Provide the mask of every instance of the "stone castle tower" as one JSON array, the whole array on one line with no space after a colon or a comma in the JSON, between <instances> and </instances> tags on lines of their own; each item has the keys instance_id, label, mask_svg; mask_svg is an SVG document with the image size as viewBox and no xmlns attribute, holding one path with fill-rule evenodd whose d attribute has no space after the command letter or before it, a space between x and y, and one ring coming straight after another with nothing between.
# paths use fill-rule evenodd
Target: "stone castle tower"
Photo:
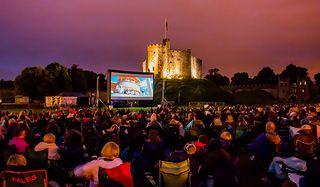
<instances>
[{"instance_id":1,"label":"stone castle tower","mask_svg":"<svg viewBox=\"0 0 320 187\"><path fill-rule=\"evenodd\" d=\"M154 77L171 79L175 78L180 79L191 78L200 79L201 75L202 61L199 59L191 55L191 49L183 50L172 50L170 46L170 39L164 38L162 44L156 44L148 45L147 49L148 51L148 55L147 59L143 63L143 72L152 72L156 75Z\"/></svg>"}]
</instances>

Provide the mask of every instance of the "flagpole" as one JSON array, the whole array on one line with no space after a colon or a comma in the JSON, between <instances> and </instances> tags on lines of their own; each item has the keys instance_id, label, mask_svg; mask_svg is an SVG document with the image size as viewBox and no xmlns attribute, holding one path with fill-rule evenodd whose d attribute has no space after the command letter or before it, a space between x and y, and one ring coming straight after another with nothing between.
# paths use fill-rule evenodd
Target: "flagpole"
<instances>
[{"instance_id":1,"label":"flagpole","mask_svg":"<svg viewBox=\"0 0 320 187\"><path fill-rule=\"evenodd\" d=\"M164 27L165 31L165 40L167 37L167 19L165 17L165 29Z\"/></svg>"}]
</instances>

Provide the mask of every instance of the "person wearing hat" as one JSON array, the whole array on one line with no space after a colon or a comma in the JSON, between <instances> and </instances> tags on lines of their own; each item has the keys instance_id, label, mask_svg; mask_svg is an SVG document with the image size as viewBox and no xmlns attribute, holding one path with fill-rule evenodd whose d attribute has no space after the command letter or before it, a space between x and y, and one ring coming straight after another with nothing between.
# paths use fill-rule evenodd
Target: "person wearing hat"
<instances>
[{"instance_id":1,"label":"person wearing hat","mask_svg":"<svg viewBox=\"0 0 320 187\"><path fill-rule=\"evenodd\" d=\"M98 179L99 174L99 167L109 169L116 167L122 164L123 163L121 159L119 158L120 150L119 145L114 142L110 142L106 143L101 151L101 157L95 160L89 162L83 165L78 166L74 169L74 173L76 177L85 177L90 179L90 183L89 186L91 187L98 186L99 182Z\"/></svg>"},{"instance_id":2,"label":"person wearing hat","mask_svg":"<svg viewBox=\"0 0 320 187\"><path fill-rule=\"evenodd\" d=\"M214 116L212 123L210 123L208 130L209 139L210 138L218 138L220 136L221 132L225 131L226 129L225 125L224 127L220 118L220 115L215 115L217 116Z\"/></svg>"},{"instance_id":3,"label":"person wearing hat","mask_svg":"<svg viewBox=\"0 0 320 187\"><path fill-rule=\"evenodd\" d=\"M298 130L298 134L294 135L292 139L291 144L292 151L296 150L297 148L297 142L299 141L307 144L311 143L315 141L315 138L313 137L312 130L311 126L306 124L301 126L300 130Z\"/></svg>"}]
</instances>

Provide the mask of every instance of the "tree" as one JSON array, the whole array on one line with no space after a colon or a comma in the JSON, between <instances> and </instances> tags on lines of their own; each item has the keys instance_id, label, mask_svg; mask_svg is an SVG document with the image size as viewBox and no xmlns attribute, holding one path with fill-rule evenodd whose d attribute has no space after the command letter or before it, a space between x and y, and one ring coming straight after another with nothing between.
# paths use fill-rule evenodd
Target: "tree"
<instances>
[{"instance_id":1,"label":"tree","mask_svg":"<svg viewBox=\"0 0 320 187\"><path fill-rule=\"evenodd\" d=\"M263 68L259 71L258 75L253 78L253 82L256 84L276 84L278 79L277 75L273 72L275 71L269 67L265 67Z\"/></svg>"},{"instance_id":2,"label":"tree","mask_svg":"<svg viewBox=\"0 0 320 187\"><path fill-rule=\"evenodd\" d=\"M204 79L169 79L171 80L166 80L165 95L166 100L171 101L175 101L176 104L186 105L192 101L216 101L230 103L233 101L232 94L229 93L216 85L211 81ZM156 103L160 103L162 95L162 83L163 83L162 79L156 79L154 88L154 99Z\"/></svg>"},{"instance_id":3,"label":"tree","mask_svg":"<svg viewBox=\"0 0 320 187\"><path fill-rule=\"evenodd\" d=\"M246 72L237 72L239 73L235 73L231 79L232 80L232 84L237 85L247 85L252 83L252 81L249 77L248 73Z\"/></svg>"},{"instance_id":4,"label":"tree","mask_svg":"<svg viewBox=\"0 0 320 187\"><path fill-rule=\"evenodd\" d=\"M208 72L209 74L205 76L205 78L213 82L218 86L226 86L230 84L229 78L218 73L220 70L217 68L213 68L215 69L209 69Z\"/></svg>"},{"instance_id":5,"label":"tree","mask_svg":"<svg viewBox=\"0 0 320 187\"><path fill-rule=\"evenodd\" d=\"M318 73L314 75L315 83L316 85L320 86L320 73Z\"/></svg>"},{"instance_id":6,"label":"tree","mask_svg":"<svg viewBox=\"0 0 320 187\"><path fill-rule=\"evenodd\" d=\"M297 82L297 78L301 78L302 79L307 77L308 75L308 70L306 68L302 67L298 67L292 64L289 65L285 67L287 68L280 74L281 79L282 78L289 78L290 80L290 82L295 82L295 83Z\"/></svg>"},{"instance_id":7,"label":"tree","mask_svg":"<svg viewBox=\"0 0 320 187\"><path fill-rule=\"evenodd\" d=\"M211 75L215 75L219 73L217 72L221 71L217 68L212 68L214 69L209 69L208 71L210 76Z\"/></svg>"},{"instance_id":8,"label":"tree","mask_svg":"<svg viewBox=\"0 0 320 187\"><path fill-rule=\"evenodd\" d=\"M103 74L98 74L99 78L99 89L105 91L107 90L107 85L106 76Z\"/></svg>"},{"instance_id":9,"label":"tree","mask_svg":"<svg viewBox=\"0 0 320 187\"><path fill-rule=\"evenodd\" d=\"M86 83L88 91L92 91L97 89L96 88L97 74L94 72L85 70L85 71L82 72L86 80Z\"/></svg>"},{"instance_id":10,"label":"tree","mask_svg":"<svg viewBox=\"0 0 320 187\"><path fill-rule=\"evenodd\" d=\"M52 64L47 65L45 69L48 71L49 77L52 81L54 83L53 92L54 95L64 91L68 91L72 89L71 80L68 70L65 66L62 65L57 62L50 63Z\"/></svg>"},{"instance_id":11,"label":"tree","mask_svg":"<svg viewBox=\"0 0 320 187\"><path fill-rule=\"evenodd\" d=\"M32 97L30 98L38 99L42 98L47 95L51 95L52 91L53 83L49 76L49 75L48 71L40 67L28 67L23 70L20 75L18 75L15 79L14 84L16 88L18 93L24 95Z\"/></svg>"},{"instance_id":12,"label":"tree","mask_svg":"<svg viewBox=\"0 0 320 187\"><path fill-rule=\"evenodd\" d=\"M6 81L2 79L0 81L0 88L10 89L14 89L14 82L11 80Z\"/></svg>"},{"instance_id":13,"label":"tree","mask_svg":"<svg viewBox=\"0 0 320 187\"><path fill-rule=\"evenodd\" d=\"M72 90L75 91L85 93L88 91L87 86L87 81L82 69L79 69L78 66L79 65L73 64L69 70L70 75L72 83Z\"/></svg>"}]
</instances>

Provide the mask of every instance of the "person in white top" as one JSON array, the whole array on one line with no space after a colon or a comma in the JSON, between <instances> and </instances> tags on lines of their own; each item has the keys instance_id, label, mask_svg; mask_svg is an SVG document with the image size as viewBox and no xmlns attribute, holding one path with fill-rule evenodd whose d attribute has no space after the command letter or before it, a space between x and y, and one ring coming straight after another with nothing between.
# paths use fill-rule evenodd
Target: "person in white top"
<instances>
[{"instance_id":1,"label":"person in white top","mask_svg":"<svg viewBox=\"0 0 320 187\"><path fill-rule=\"evenodd\" d=\"M120 152L120 150L119 146L114 142L110 141L110 142L106 143L101 151L101 157L95 160L89 162L83 165L77 166L74 170L74 175L77 177L85 177L90 179L90 185L88 186L93 187L98 186L99 182L98 179L99 167L109 169L116 167L124 163L122 161L119 157L118 159Z\"/></svg>"},{"instance_id":2,"label":"person in white top","mask_svg":"<svg viewBox=\"0 0 320 187\"><path fill-rule=\"evenodd\" d=\"M34 150L37 151L41 151L45 149L48 149L48 159L51 160L59 160L60 158L60 156L58 152L58 147L55 143L55 141L56 139L54 134L50 133L47 133L43 138L43 142L41 142L35 146Z\"/></svg>"}]
</instances>

